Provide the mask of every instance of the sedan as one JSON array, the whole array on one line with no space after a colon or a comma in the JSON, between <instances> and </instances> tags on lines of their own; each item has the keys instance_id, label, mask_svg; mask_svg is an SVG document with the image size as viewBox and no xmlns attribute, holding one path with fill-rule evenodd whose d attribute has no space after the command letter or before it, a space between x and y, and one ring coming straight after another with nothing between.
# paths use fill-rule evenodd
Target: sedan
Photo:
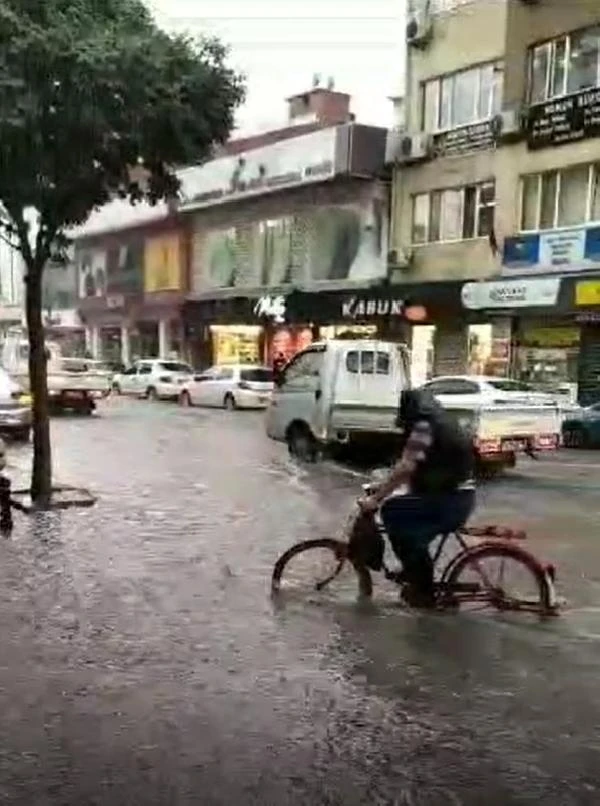
<instances>
[{"instance_id":1,"label":"sedan","mask_svg":"<svg viewBox=\"0 0 600 806\"><path fill-rule=\"evenodd\" d=\"M559 394L553 394L537 390L527 383L505 378L484 376L466 376L447 376L435 378L425 384L422 388L429 390L443 406L451 407L464 406L470 407L508 404L517 405L544 405L555 406L563 408L564 398Z\"/></svg>"},{"instance_id":2,"label":"sedan","mask_svg":"<svg viewBox=\"0 0 600 806\"><path fill-rule=\"evenodd\" d=\"M600 445L600 402L587 407L580 408L570 413L565 419L562 426L562 432L563 444L567 447L592 447Z\"/></svg>"},{"instance_id":3,"label":"sedan","mask_svg":"<svg viewBox=\"0 0 600 806\"><path fill-rule=\"evenodd\" d=\"M28 441L30 436L32 418L31 403L31 398L25 395L19 385L15 383L4 369L0 368L0 433L19 441Z\"/></svg>"},{"instance_id":4,"label":"sedan","mask_svg":"<svg viewBox=\"0 0 600 806\"><path fill-rule=\"evenodd\" d=\"M264 409L269 405L273 388L273 371L267 367L242 365L225 365L213 367L195 376L183 384L179 398L182 406L200 406L219 407L229 409Z\"/></svg>"}]
</instances>

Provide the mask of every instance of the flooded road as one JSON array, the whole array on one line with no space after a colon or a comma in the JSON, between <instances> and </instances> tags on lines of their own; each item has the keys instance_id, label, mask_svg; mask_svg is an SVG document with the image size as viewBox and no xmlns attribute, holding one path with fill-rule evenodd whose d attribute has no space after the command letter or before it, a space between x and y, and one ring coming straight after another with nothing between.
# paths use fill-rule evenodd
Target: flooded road
<instances>
[{"instance_id":1,"label":"flooded road","mask_svg":"<svg viewBox=\"0 0 600 806\"><path fill-rule=\"evenodd\" d=\"M260 414L179 409L168 405L110 399L96 418L54 421L56 481L90 487L101 499L94 509L17 520L13 538L0 544L0 802L5 805L225 804L407 804L532 804L575 806L600 803L600 454L574 453L521 466L516 473L481 490L478 519L527 528L535 551L558 566L559 592L569 603L563 618L543 625L478 616L408 613L397 608L383 585L376 592L375 607L361 611L352 600L274 608L269 596L269 577L275 557L297 539L338 533L361 480L327 463L301 471L289 462L284 448L265 439ZM27 450L17 447L9 453L15 477L27 463Z\"/></svg>"}]
</instances>

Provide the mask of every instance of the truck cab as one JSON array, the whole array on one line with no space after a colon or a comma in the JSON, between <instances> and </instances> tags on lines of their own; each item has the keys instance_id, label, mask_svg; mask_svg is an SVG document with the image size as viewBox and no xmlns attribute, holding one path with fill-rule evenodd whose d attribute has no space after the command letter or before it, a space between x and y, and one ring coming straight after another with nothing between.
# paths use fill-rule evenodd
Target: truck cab
<instances>
[{"instance_id":1,"label":"truck cab","mask_svg":"<svg viewBox=\"0 0 600 806\"><path fill-rule=\"evenodd\" d=\"M409 387L409 363L407 347L392 342L367 340L332 340L327 342L313 344L295 355L279 374L267 413L266 427L268 436L275 440L287 442L291 454L312 457L327 445L344 444L362 439L391 438L400 435L395 423L400 392Z\"/></svg>"}]
</instances>

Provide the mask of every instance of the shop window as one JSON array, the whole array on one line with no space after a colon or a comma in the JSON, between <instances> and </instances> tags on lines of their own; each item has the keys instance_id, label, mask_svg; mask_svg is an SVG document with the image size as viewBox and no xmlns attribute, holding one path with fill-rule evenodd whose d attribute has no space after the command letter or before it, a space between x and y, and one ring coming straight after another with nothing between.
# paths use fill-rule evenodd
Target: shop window
<instances>
[{"instance_id":1,"label":"shop window","mask_svg":"<svg viewBox=\"0 0 600 806\"><path fill-rule=\"evenodd\" d=\"M580 30L533 47L530 54L530 64L529 95L531 103L536 104L569 94L600 86L600 26Z\"/></svg>"},{"instance_id":2,"label":"shop window","mask_svg":"<svg viewBox=\"0 0 600 806\"><path fill-rule=\"evenodd\" d=\"M503 79L503 63L493 62L484 64L425 82L423 86L423 110L422 121L424 131L435 132L464 126L489 119L500 111Z\"/></svg>"},{"instance_id":3,"label":"shop window","mask_svg":"<svg viewBox=\"0 0 600 806\"><path fill-rule=\"evenodd\" d=\"M583 164L568 167L560 170L528 175L521 177L521 231L531 231L544 230L581 225L600 220L600 165Z\"/></svg>"},{"instance_id":4,"label":"shop window","mask_svg":"<svg viewBox=\"0 0 600 806\"><path fill-rule=\"evenodd\" d=\"M484 183L469 185L461 188L438 190L424 194L419 194L413 197L413 215L412 230L413 244L452 241L482 237L488 237L494 230L495 200L495 182L489 181Z\"/></svg>"}]
</instances>

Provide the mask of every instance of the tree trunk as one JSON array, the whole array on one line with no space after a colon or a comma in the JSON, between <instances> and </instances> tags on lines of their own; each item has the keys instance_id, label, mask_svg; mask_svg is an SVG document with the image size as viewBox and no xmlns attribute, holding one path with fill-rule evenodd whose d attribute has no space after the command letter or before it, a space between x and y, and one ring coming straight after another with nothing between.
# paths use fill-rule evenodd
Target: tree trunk
<instances>
[{"instance_id":1,"label":"tree trunk","mask_svg":"<svg viewBox=\"0 0 600 806\"><path fill-rule=\"evenodd\" d=\"M26 315L29 344L29 368L30 390L32 397L33 421L33 466L30 493L32 500L36 508L43 509L49 508L51 502L52 480L52 472L46 356L43 320L42 319L42 272L39 266L27 266L27 276L25 285L26 295Z\"/></svg>"}]
</instances>

